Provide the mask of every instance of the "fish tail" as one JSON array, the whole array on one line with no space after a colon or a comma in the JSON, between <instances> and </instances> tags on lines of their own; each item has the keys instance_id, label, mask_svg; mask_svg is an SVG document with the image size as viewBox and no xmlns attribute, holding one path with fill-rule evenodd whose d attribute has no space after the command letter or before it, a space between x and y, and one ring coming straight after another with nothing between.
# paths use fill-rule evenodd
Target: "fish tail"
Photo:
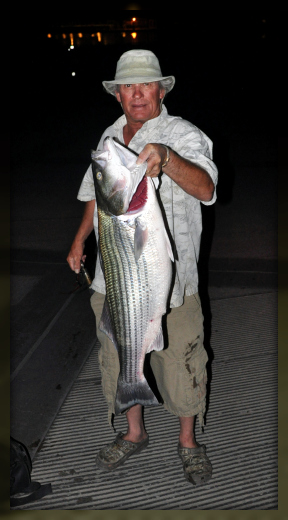
<instances>
[{"instance_id":1,"label":"fish tail","mask_svg":"<svg viewBox=\"0 0 288 520\"><path fill-rule=\"evenodd\" d=\"M118 380L117 390L115 402L115 414L117 415L126 410L132 406L136 404L140 404L144 406L158 405L159 403L156 397L148 384L147 380L145 379L139 382L128 384L124 381Z\"/></svg>"}]
</instances>

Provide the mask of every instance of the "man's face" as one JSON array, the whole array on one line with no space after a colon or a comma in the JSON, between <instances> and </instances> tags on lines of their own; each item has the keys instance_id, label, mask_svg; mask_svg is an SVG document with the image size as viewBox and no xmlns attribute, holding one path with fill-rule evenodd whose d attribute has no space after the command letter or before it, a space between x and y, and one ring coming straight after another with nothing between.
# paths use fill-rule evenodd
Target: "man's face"
<instances>
[{"instance_id":1,"label":"man's face","mask_svg":"<svg viewBox=\"0 0 288 520\"><path fill-rule=\"evenodd\" d=\"M151 82L147 83L127 84L117 86L119 91L116 91L116 97L118 101L122 103L122 107L128 122L135 123L144 123L149 120L159 116L161 110L160 107L160 101L164 96L165 92L164 89L160 89L158 82Z\"/></svg>"}]
</instances>

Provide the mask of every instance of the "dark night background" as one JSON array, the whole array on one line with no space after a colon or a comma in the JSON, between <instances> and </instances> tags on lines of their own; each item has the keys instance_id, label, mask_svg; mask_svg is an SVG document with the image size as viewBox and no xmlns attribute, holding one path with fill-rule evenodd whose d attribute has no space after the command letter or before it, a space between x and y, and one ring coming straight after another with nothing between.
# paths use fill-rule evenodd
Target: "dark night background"
<instances>
[{"instance_id":1,"label":"dark night background","mask_svg":"<svg viewBox=\"0 0 288 520\"><path fill-rule=\"evenodd\" d=\"M46 132L51 134L43 150L41 146L35 146L40 159L44 160L43 153L55 155L53 136L63 130L58 148L66 142L76 144L79 157L86 158L91 146L97 141L99 134L120 112L103 91L101 80L114 78L116 61L125 50L146 45L158 55L163 74L174 74L178 85L166 100L170 113L180 115L195 123L214 140L226 133L228 124L236 127L240 124L249 126L257 124L264 131L263 125L271 124L274 110L273 104L269 102L275 86L279 40L279 14L272 11L250 10L226 10L166 11L164 17L161 11L138 11L138 16L154 19L156 23L155 38L154 42L147 42L110 45L83 43L68 53L68 42L53 37L61 25L99 23L109 20L120 20L130 18L130 11L111 11L69 10L13 10L12 29L12 78L15 89L12 106L13 123L12 134L12 159L14 165L20 157L23 162L23 144L26 156L32 156L28 151L29 132ZM75 68L76 76L71 78L71 73ZM52 39L46 38L50 31Z\"/></svg>"},{"instance_id":2,"label":"dark night background","mask_svg":"<svg viewBox=\"0 0 288 520\"><path fill-rule=\"evenodd\" d=\"M102 11L97 10L15 9L11 10L11 161L10 185L11 195L11 258L25 262L35 258L56 262L65 261L69 247L80 221L84 205L76 200L78 188L90 160L90 149L95 148L102 133L121 113L118 103L103 90L102 81L114 78L116 63L122 53L133 48L149 48L159 59L163 75L175 75L177 84L164 102L170 115L178 115L192 122L213 140L214 158L219 170L218 199L215 206L203 209L204 232L201 251L203 283L207 282L209 263L217 269L223 263L235 269L254 267L269 270L277 258L277 181L278 145L284 145L286 134L278 119L283 110L281 99L284 93L283 72L283 52L286 10L261 9L221 10L168 10L116 10ZM148 39L108 44L83 41L69 52L69 40L56 39L54 35L63 33L62 25L69 26L106 23L110 21L121 23L133 17L155 20L155 30L149 32ZM94 243L92 237L87 247L92 268ZM280 197L280 216L286 215L286 205ZM281 258L286 261L288 249L282 248ZM19 298L12 286L11 298ZM285 224L279 229L285 237Z\"/></svg>"},{"instance_id":3,"label":"dark night background","mask_svg":"<svg viewBox=\"0 0 288 520\"><path fill-rule=\"evenodd\" d=\"M280 44L279 13L269 10L202 10L154 11L105 11L72 9L68 10L12 10L11 28L13 32L12 45L12 81L15 86L12 103L12 145L11 149L12 233L14 220L22 219L28 207L32 220L52 216L67 217L67 202L70 216L82 215L82 207L75 199L83 174L89 164L91 148L95 148L104 129L122 114L117 102L103 90L102 80L114 78L116 63L122 53L134 47L151 49L159 57L163 75L173 74L176 78L176 85L165 101L169 114L179 115L195 124L212 139L214 147L214 159L219 169L218 206L231 208L237 164L245 168L254 161L265 164L267 181L266 190L275 190L269 202L276 209L275 188L268 166L277 163L277 112L271 100L280 96L275 81ZM117 44L92 43L84 39L68 53L69 41L54 36L73 29L74 35L84 24L121 23L133 16L154 21L155 30L150 31L146 40L141 41L140 30L136 40L120 38ZM238 185L240 199L236 193L233 202L245 203L245 189L257 195L256 206L246 210L247 227L256 211L264 211L268 204L267 195L261 202L261 192L266 183L262 173L257 167L248 178L238 174ZM210 222L202 242L208 258L213 238L213 210L203 207L203 214ZM230 232L234 237L235 247L240 249L240 257L245 257L244 249L255 248L255 243L238 243L231 226ZM260 256L272 259L274 245L270 242L268 256L263 249ZM262 217L268 220L269 231L272 237L271 215L267 213ZM24 248L16 239L15 249ZM70 236L62 249L66 250L73 232ZM42 197L43 189L46 194L46 207ZM259 256L256 250L248 256ZM260 229L253 230L259 235ZM31 251L32 245L25 247Z\"/></svg>"},{"instance_id":4,"label":"dark night background","mask_svg":"<svg viewBox=\"0 0 288 520\"><path fill-rule=\"evenodd\" d=\"M114 78L116 61L125 50L146 45L158 55L163 74L175 74L177 85L167 100L169 113L180 115L196 124L210 136L214 142L229 135L228 125L234 128L240 124L249 126L256 125L263 131L268 122L272 123L274 108L270 101L275 85L279 47L278 12L262 10L224 10L166 11L164 17L161 11L138 11L142 17L153 18L156 23L155 40L150 42L110 45L83 43L68 53L68 41L56 40L52 33L59 32L60 25L99 23L109 20L122 20L138 12L122 11L75 10L70 11L52 10L13 10L11 25L13 33L12 44L12 80L15 87L12 106L13 125L12 132L12 158L13 164L33 156L43 160L45 154L57 153L53 139L57 139L58 149L66 143L76 145L78 157L88 160L90 147L95 145L101 132L120 112L103 91L101 80ZM45 126L46 130L45 148L34 141L34 149L27 142L32 133L43 132ZM71 73L75 68L76 76L71 78ZM46 38L50 31L52 39Z\"/></svg>"}]
</instances>

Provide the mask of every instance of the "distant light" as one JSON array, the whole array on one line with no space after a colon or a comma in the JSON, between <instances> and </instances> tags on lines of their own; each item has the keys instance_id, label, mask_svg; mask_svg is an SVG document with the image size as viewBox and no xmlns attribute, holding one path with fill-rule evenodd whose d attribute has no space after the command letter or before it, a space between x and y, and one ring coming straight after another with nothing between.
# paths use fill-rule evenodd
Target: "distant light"
<instances>
[{"instance_id":1,"label":"distant light","mask_svg":"<svg viewBox=\"0 0 288 520\"><path fill-rule=\"evenodd\" d=\"M52 38L52 36L49 32L49 34L47 34L47 38Z\"/></svg>"},{"instance_id":2,"label":"distant light","mask_svg":"<svg viewBox=\"0 0 288 520\"><path fill-rule=\"evenodd\" d=\"M78 33L78 37L81 38L83 37L83 34L82 33Z\"/></svg>"},{"instance_id":3,"label":"distant light","mask_svg":"<svg viewBox=\"0 0 288 520\"><path fill-rule=\"evenodd\" d=\"M135 16L134 18L133 16L132 21L135 22L136 20Z\"/></svg>"},{"instance_id":4,"label":"distant light","mask_svg":"<svg viewBox=\"0 0 288 520\"><path fill-rule=\"evenodd\" d=\"M134 40L137 36L137 33L135 32L134 31L131 35Z\"/></svg>"},{"instance_id":5,"label":"distant light","mask_svg":"<svg viewBox=\"0 0 288 520\"><path fill-rule=\"evenodd\" d=\"M126 32L122 32L122 37L126 38L124 37L126 37Z\"/></svg>"},{"instance_id":6,"label":"distant light","mask_svg":"<svg viewBox=\"0 0 288 520\"><path fill-rule=\"evenodd\" d=\"M62 34L62 38L65 39L67 38L67 35L66 34Z\"/></svg>"},{"instance_id":7,"label":"distant light","mask_svg":"<svg viewBox=\"0 0 288 520\"><path fill-rule=\"evenodd\" d=\"M101 42L102 38L102 36L100 32L97 32L97 36L98 42Z\"/></svg>"},{"instance_id":8,"label":"distant light","mask_svg":"<svg viewBox=\"0 0 288 520\"><path fill-rule=\"evenodd\" d=\"M72 76L75 76L77 74L74 72L72 72Z\"/></svg>"}]
</instances>

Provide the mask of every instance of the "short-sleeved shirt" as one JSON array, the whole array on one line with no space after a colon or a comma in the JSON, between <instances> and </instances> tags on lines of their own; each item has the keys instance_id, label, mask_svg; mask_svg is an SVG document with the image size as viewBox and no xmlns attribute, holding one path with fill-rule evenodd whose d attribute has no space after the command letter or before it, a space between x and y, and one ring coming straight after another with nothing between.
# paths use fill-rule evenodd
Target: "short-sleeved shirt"
<instances>
[{"instance_id":1,"label":"short-sleeved shirt","mask_svg":"<svg viewBox=\"0 0 288 520\"><path fill-rule=\"evenodd\" d=\"M183 304L184 295L191 295L198 292L198 272L197 265L199 254L202 229L202 221L200 201L187 193L164 173L160 174L159 193L166 215L166 219L174 244L176 273L174 285L170 303L170 307L177 307ZM129 143L129 148L139 154L147 143L156 143L165 144L180 155L207 171L216 187L218 175L217 168L212 159L212 143L205 133L191 123L179 117L169 115L164 104L159 116L144 123L133 137ZM77 198L82 201L89 201L95 199L95 191L91 164L82 181ZM108 136L115 137L124 144L123 129L127 122L125 115L122 115L114 124L106 129L99 142L96 150L103 150L103 141ZM100 263L97 258L95 275L91 288L105 295L105 282ZM98 223L97 204L95 204L94 219L93 219L96 238L98 242ZM212 205L216 199L216 188L210 202L201 201L204 205Z\"/></svg>"}]
</instances>

